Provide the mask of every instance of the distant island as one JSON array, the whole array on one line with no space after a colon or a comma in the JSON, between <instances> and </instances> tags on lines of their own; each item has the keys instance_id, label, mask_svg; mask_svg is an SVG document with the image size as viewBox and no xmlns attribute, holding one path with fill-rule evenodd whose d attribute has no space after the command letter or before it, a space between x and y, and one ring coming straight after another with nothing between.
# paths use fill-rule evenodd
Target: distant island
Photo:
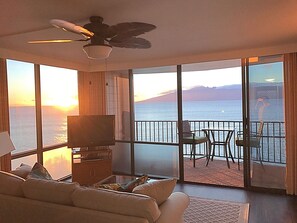
<instances>
[{"instance_id":1,"label":"distant island","mask_svg":"<svg viewBox=\"0 0 297 223\"><path fill-rule=\"evenodd\" d=\"M183 96L182 96L184 101L204 101L225 100L240 100L241 98L242 91L241 89L241 85L227 85L229 86L217 87L208 87L200 86L192 88L188 90L183 90ZM162 102L173 102L177 100L177 95L176 91L173 91L169 92L165 92L163 95L149 99L141 101L139 102L143 103Z\"/></svg>"},{"instance_id":2,"label":"distant island","mask_svg":"<svg viewBox=\"0 0 297 223\"><path fill-rule=\"evenodd\" d=\"M230 100L242 100L242 87L239 83L238 85L229 85L218 87L211 87L199 86L192 88L188 90L183 90L182 95L183 101L207 101ZM265 97L269 99L278 99L283 98L283 83L251 83L250 86L254 90L250 92L252 97L257 98L261 97ZM177 95L176 90L169 92L164 92L163 95L138 102L145 103L170 102L177 102Z\"/></svg>"}]
</instances>

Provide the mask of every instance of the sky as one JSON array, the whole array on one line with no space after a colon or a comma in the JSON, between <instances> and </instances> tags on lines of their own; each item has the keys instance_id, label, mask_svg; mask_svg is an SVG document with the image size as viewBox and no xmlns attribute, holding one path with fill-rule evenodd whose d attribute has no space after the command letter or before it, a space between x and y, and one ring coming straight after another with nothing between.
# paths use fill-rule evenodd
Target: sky
<instances>
[{"instance_id":1,"label":"sky","mask_svg":"<svg viewBox=\"0 0 297 223\"><path fill-rule=\"evenodd\" d=\"M41 85L42 105L47 106L55 106L59 107L63 109L67 109L78 104L77 76L77 71L68 69L40 65L41 81ZM34 64L30 63L22 62L18 61L8 60L7 64L9 96L9 102L10 106L34 106L35 103Z\"/></svg>"},{"instance_id":2,"label":"sky","mask_svg":"<svg viewBox=\"0 0 297 223\"><path fill-rule=\"evenodd\" d=\"M198 71L194 71L182 72L182 89L187 90L197 86L212 87L218 87L227 85L242 84L241 75L241 67L239 62L239 66L219 69L215 69ZM135 102L144 100L162 95L167 92L176 91L176 72L166 73L150 73L148 72L143 74L141 73L134 75L134 97ZM249 68L249 79L250 83L262 83L283 82L283 69L282 62L273 62L271 63L251 64Z\"/></svg>"},{"instance_id":3,"label":"sky","mask_svg":"<svg viewBox=\"0 0 297 223\"><path fill-rule=\"evenodd\" d=\"M77 75L77 71L68 69L40 65L41 77L42 105L49 106L56 106L65 109L78 105ZM30 63L8 60L7 66L8 72L9 102L11 106L32 106L35 104L34 81L34 65ZM197 71L182 71L182 89L187 90L197 86L216 87L227 85L241 84L241 66L235 67ZM136 102L159 96L176 90L176 72L165 72L161 73L156 73L134 74L134 94ZM250 67L250 81L261 82L277 82L282 81L282 66L278 63L263 64Z\"/></svg>"},{"instance_id":4,"label":"sky","mask_svg":"<svg viewBox=\"0 0 297 223\"><path fill-rule=\"evenodd\" d=\"M241 84L241 67L233 67L235 68L216 69L212 70L183 72L182 75L182 89L187 90L197 86L213 87L217 87L226 85ZM134 76L134 88L135 102L140 101L148 99L154 97L159 96L167 92L170 92L176 90L177 81L176 80L176 73L153 73L151 74L138 74Z\"/></svg>"}]
</instances>

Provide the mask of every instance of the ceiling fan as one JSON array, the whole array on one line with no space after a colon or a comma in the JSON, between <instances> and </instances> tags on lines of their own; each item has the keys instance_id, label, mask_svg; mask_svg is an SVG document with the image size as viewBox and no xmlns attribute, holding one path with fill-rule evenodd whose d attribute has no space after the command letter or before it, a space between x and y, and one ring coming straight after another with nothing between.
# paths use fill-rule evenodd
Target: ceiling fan
<instances>
[{"instance_id":1,"label":"ceiling fan","mask_svg":"<svg viewBox=\"0 0 297 223\"><path fill-rule=\"evenodd\" d=\"M83 38L74 40L72 39L41 40L30 41L27 43L67 43L77 41L84 41L89 42L88 44L83 46L83 49L89 58L94 59L103 59L108 57L113 47L127 48L142 49L146 49L151 47L151 43L147 40L143 38L137 37L156 28L156 26L151 24L139 22L129 22L121 23L114 25L110 26L104 23L103 22L103 18L99 16L90 16L90 23L84 25L83 27L63 20L57 19L53 19L49 22L54 26L58 28L62 28L63 30L68 31L82 35Z\"/></svg>"}]
</instances>

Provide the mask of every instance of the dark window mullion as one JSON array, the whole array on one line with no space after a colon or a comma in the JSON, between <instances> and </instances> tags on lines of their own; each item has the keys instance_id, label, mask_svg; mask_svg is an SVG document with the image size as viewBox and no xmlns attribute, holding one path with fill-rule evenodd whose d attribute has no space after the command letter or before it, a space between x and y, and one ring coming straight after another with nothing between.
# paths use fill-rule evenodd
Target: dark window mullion
<instances>
[{"instance_id":1,"label":"dark window mullion","mask_svg":"<svg viewBox=\"0 0 297 223\"><path fill-rule=\"evenodd\" d=\"M36 125L37 145L37 161L42 164L43 164L43 154L42 150L43 146L42 131L42 120L41 101L41 93L40 74L40 65L34 63L35 86L35 99L36 119Z\"/></svg>"}]
</instances>

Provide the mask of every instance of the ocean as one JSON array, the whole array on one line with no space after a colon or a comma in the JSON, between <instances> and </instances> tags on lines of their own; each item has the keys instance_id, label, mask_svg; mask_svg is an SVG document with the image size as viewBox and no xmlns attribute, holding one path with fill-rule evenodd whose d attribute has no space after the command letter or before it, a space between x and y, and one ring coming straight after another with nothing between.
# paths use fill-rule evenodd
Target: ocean
<instances>
[{"instance_id":1,"label":"ocean","mask_svg":"<svg viewBox=\"0 0 297 223\"><path fill-rule=\"evenodd\" d=\"M207 120L230 121L242 121L242 100L218 100L216 101L187 101L183 102L183 120ZM173 102L151 103L139 102L135 104L135 121L143 120L147 121L152 120L177 120L178 116L177 111L177 103ZM269 106L265 108L263 115L263 121L284 121L284 114L283 110L284 105L282 99L271 99L269 102ZM259 116L259 104L256 100L250 102L250 108L251 120L257 121Z\"/></svg>"},{"instance_id":2,"label":"ocean","mask_svg":"<svg viewBox=\"0 0 297 223\"><path fill-rule=\"evenodd\" d=\"M15 146L18 149L14 152L26 151L24 150L32 149L37 147L36 140L36 118L35 107L31 106L13 106L9 108L10 116L10 129L11 137ZM43 106L42 111L43 141L43 145L46 146L67 142L67 115L78 115L78 108L76 107L71 110L66 111L55 107L49 106Z\"/></svg>"},{"instance_id":3,"label":"ocean","mask_svg":"<svg viewBox=\"0 0 297 223\"><path fill-rule=\"evenodd\" d=\"M222 100L220 101L187 101L183 103L183 120L206 120L229 121L242 121L242 105L241 100ZM36 148L36 132L35 107L10 107L10 125L11 137L16 148L15 153ZM67 115L78 115L78 108L67 111L52 107L44 106L42 111L43 141L44 146L52 145L67 142ZM149 121L153 120L158 121L177 121L177 104L173 102L151 103L146 103L140 102L135 104L135 120ZM70 149L63 148L56 152L47 152L46 166L54 171L53 175L57 178L71 172ZM284 117L283 112L283 100L270 100L269 110L267 108L264 114L265 121L283 121ZM252 120L257 120L258 112L256 106L256 102L251 102L251 112ZM28 158L13 160L13 168L17 167L22 161L30 162ZM64 172L59 171L59 166L65 168ZM32 165L36 160L36 156L33 158Z\"/></svg>"},{"instance_id":4,"label":"ocean","mask_svg":"<svg viewBox=\"0 0 297 223\"><path fill-rule=\"evenodd\" d=\"M242 109L241 100L226 100L222 101L188 101L183 103L183 120L219 120L223 121L226 120L230 120L237 121L242 120ZM176 121L178 119L177 108L177 103L173 102L151 103L147 103L139 102L135 104L135 121L144 120L172 120Z\"/></svg>"},{"instance_id":5,"label":"ocean","mask_svg":"<svg viewBox=\"0 0 297 223\"><path fill-rule=\"evenodd\" d=\"M36 128L35 107L29 106L18 106L9 108L10 116L10 132L11 138L16 149L13 153L16 153L28 150L34 149L37 147L36 138ZM42 111L43 137L43 145L48 146L67 142L67 115L74 115L78 114L78 109L77 107L71 110L66 111L55 107L47 106L43 106ZM43 158L43 164L55 180L71 173L71 150L66 147L62 148L46 152L45 151ZM22 158L12 160L12 168L14 169L23 163L33 166L37 159L36 154Z\"/></svg>"}]
</instances>

